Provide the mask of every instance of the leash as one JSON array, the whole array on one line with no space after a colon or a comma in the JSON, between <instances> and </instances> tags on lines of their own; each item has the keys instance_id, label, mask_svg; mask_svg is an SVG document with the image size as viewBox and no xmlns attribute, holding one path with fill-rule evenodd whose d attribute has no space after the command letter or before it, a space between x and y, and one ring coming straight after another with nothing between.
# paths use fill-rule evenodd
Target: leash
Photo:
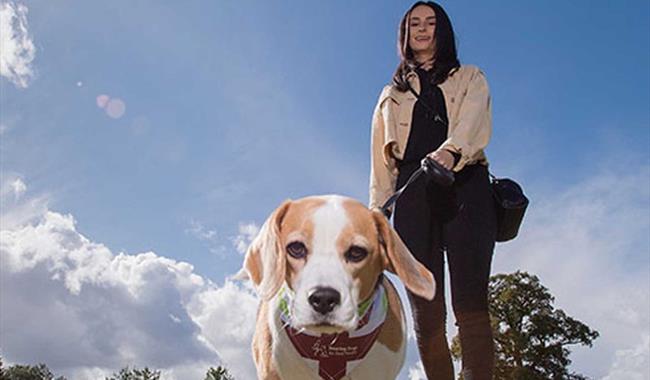
<instances>
[{"instance_id":1,"label":"leash","mask_svg":"<svg viewBox=\"0 0 650 380\"><path fill-rule=\"evenodd\" d=\"M428 157L422 159L420 167L412 174L404 185L392 195L388 199L380 208L383 214L388 218L390 218L390 213L389 209L397 200L411 183L418 179L425 172L432 180L441 185L446 187L452 185L454 181L454 175L452 171L445 168L440 164L434 160Z\"/></svg>"},{"instance_id":2,"label":"leash","mask_svg":"<svg viewBox=\"0 0 650 380\"><path fill-rule=\"evenodd\" d=\"M410 176L405 185L404 185L392 195L388 199L380 208L383 214L388 218L390 218L390 213L389 209L397 200L405 190L408 186L410 184L416 180L424 171L423 167L421 166Z\"/></svg>"}]
</instances>

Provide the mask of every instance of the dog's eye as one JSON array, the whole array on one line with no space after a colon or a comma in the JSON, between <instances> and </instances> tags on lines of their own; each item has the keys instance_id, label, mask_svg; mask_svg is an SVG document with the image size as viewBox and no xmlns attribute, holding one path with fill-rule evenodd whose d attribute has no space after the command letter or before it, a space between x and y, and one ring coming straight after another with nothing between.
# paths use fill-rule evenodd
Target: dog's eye
<instances>
[{"instance_id":1,"label":"dog's eye","mask_svg":"<svg viewBox=\"0 0 650 380\"><path fill-rule=\"evenodd\" d=\"M353 262L359 262L363 260L368 255L368 251L364 248L357 246L351 246L345 254L346 261L347 260Z\"/></svg>"},{"instance_id":2,"label":"dog's eye","mask_svg":"<svg viewBox=\"0 0 650 380\"><path fill-rule=\"evenodd\" d=\"M306 257L307 253L307 249L303 243L299 242L291 242L286 248L288 254L293 257L299 259Z\"/></svg>"}]
</instances>

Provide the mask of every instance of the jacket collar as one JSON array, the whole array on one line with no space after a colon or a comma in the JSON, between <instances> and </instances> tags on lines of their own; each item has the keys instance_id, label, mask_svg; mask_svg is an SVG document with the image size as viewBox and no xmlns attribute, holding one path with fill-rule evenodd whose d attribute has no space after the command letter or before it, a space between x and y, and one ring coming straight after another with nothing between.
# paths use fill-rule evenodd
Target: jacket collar
<instances>
[{"instance_id":1,"label":"jacket collar","mask_svg":"<svg viewBox=\"0 0 650 380\"><path fill-rule=\"evenodd\" d=\"M406 76L406 80L410 83L411 87L418 93L420 93L420 85L419 78L417 74L414 70L411 70ZM460 66L455 68L454 68L450 71L448 76L447 79L451 78L460 68Z\"/></svg>"}]
</instances>

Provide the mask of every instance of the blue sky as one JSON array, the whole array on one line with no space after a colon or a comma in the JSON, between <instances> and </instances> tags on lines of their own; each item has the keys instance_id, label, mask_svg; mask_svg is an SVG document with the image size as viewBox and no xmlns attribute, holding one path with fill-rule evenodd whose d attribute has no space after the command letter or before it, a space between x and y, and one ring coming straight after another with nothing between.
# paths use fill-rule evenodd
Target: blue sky
<instances>
[{"instance_id":1,"label":"blue sky","mask_svg":"<svg viewBox=\"0 0 650 380\"><path fill-rule=\"evenodd\" d=\"M40 226L47 211L72 216L77 224L64 228L110 249L112 255L154 252L157 257L192 264L192 273L218 285L239 269L242 259L234 243L246 240L245 225L259 225L283 199L334 192L367 201L370 119L378 94L397 64L395 43L397 23L411 2L253 2L245 4L220 1L100 1L68 2L2 0L3 13L22 6L27 38L34 43L34 60L11 60L9 43L2 46L3 61L29 68L23 83L3 67L0 85L3 210L3 232L16 233L27 225ZM564 290L571 282L557 274L571 256L579 259L566 276L584 279L584 290L598 277L633 279L623 291L649 284L650 127L650 4L646 1L498 2L444 1L456 30L461 62L479 65L488 78L492 95L494 135L487 152L495 174L514 177L522 183L533 202L520 240L497 247L494 271L527 270L538 273L556 295L558 304L595 326L615 307L594 314L574 303L575 294ZM577 350L576 369L599 378L616 372L615 353L636 347L602 336L603 345L595 354ZM124 113L113 118L97 101L104 94L119 111L120 100L125 106ZM636 302L641 326L647 319L648 287ZM552 204L567 216L557 221ZM554 246L553 259L540 260ZM3 255L16 251L3 246ZM596 248L600 255L584 253ZM107 363L90 367L110 368Z\"/></svg>"}]
</instances>

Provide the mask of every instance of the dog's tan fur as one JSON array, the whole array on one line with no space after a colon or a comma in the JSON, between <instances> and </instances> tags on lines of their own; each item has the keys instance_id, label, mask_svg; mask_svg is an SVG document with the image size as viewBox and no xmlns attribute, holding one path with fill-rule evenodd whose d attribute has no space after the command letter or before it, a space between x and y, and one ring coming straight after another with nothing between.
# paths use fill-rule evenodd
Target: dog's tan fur
<instances>
[{"instance_id":1,"label":"dog's tan fur","mask_svg":"<svg viewBox=\"0 0 650 380\"><path fill-rule=\"evenodd\" d=\"M435 291L435 285L431 273L415 260L397 234L379 211L369 210L359 202L346 198L329 196L304 198L296 201L285 201L269 217L247 251L244 268L261 296L252 348L259 379L270 380L279 379L288 380L292 375L282 377L277 360L281 360L275 340L280 332L275 322L274 299L284 282L293 291L298 285L304 269L311 257L297 259L285 253L287 244L297 240L305 243L309 252L316 252L321 248L311 245L324 244L314 236L324 230L322 224L337 223L341 225L336 231L335 241L330 247L334 247L339 258L346 273L341 275L351 279L351 285L360 302L372 296L379 275L385 270L396 273L408 289L425 298L432 299ZM398 371L403 363L405 340L405 324L402 305L396 290L389 280L384 276L382 281L388 298L388 312L375 344L384 347L371 352L364 360L375 361L383 366L394 363L390 368ZM343 254L353 245L365 247L369 255L362 261L357 263L347 262ZM375 379L378 375L369 364L368 369L361 365L345 379ZM315 216L318 210L330 212L335 218Z\"/></svg>"}]
</instances>

